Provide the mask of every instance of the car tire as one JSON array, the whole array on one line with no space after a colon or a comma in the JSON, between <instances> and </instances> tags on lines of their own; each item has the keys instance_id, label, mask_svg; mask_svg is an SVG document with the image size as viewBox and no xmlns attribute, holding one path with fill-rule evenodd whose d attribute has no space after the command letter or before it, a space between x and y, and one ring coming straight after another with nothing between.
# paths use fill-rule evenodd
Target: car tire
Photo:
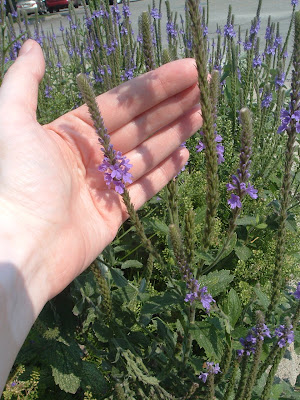
<instances>
[{"instance_id":1,"label":"car tire","mask_svg":"<svg viewBox=\"0 0 300 400\"><path fill-rule=\"evenodd\" d=\"M54 9L52 8L50 8L48 9L50 13L53 13L54 11Z\"/></svg>"},{"instance_id":2,"label":"car tire","mask_svg":"<svg viewBox=\"0 0 300 400\"><path fill-rule=\"evenodd\" d=\"M74 8L78 8L79 6L79 1L74 1Z\"/></svg>"}]
</instances>

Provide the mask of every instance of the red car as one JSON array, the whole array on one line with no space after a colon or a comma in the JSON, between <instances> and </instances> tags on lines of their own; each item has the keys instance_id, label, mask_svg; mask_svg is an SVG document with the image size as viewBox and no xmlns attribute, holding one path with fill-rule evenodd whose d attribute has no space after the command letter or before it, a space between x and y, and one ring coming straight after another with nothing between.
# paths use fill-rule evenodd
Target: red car
<instances>
[{"instance_id":1,"label":"red car","mask_svg":"<svg viewBox=\"0 0 300 400\"><path fill-rule=\"evenodd\" d=\"M46 0L46 4L48 9L50 12L52 14L55 9L56 11L63 8L68 8L68 5L73 1L71 0ZM74 7L77 8L79 7L79 1L81 0L73 0Z\"/></svg>"}]
</instances>

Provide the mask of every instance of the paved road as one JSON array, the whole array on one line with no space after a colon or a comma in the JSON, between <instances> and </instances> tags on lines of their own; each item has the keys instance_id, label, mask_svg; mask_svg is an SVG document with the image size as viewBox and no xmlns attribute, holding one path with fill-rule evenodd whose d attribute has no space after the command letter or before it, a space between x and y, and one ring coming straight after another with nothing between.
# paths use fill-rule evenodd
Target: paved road
<instances>
[{"instance_id":1,"label":"paved road","mask_svg":"<svg viewBox=\"0 0 300 400\"><path fill-rule=\"evenodd\" d=\"M242 32L245 32L249 27L254 16L255 16L258 0L209 0L210 7L209 34L214 35L218 23L222 27L226 22L227 13L229 4L231 4L235 17L235 21L241 26ZM275 22L280 22L280 31L283 36L287 31L290 19L292 8L289 0L263 0L263 4L261 12L262 24L261 35L263 36L269 14ZM48 15L42 20L43 27L46 32L51 30L51 24L58 39L59 44L61 42L60 21L62 21L63 25L68 26L68 22L67 18L68 10L62 10L52 15ZM132 13L131 18L134 31L137 32L137 23L139 15L144 11L148 9L148 5L152 5L152 0L130 0L130 8ZM184 0L170 0L172 10L180 15L184 16ZM84 14L83 6L76 10L77 15L82 18ZM163 5L163 28L165 25L165 19L166 13ZM206 5L206 1L202 1L202 5ZM156 0L157 5L160 0Z\"/></svg>"}]
</instances>

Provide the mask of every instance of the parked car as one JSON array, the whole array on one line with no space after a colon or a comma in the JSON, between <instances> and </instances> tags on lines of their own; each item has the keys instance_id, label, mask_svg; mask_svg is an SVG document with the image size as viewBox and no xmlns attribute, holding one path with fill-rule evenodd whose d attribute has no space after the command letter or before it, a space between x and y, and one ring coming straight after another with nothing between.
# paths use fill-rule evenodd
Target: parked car
<instances>
[{"instance_id":1,"label":"parked car","mask_svg":"<svg viewBox=\"0 0 300 400\"><path fill-rule=\"evenodd\" d=\"M122 2L122 0L117 0L116 2L117 4L121 4ZM113 0L109 0L109 4L112 5L113 5L114 1L113 3Z\"/></svg>"},{"instance_id":2,"label":"parked car","mask_svg":"<svg viewBox=\"0 0 300 400\"><path fill-rule=\"evenodd\" d=\"M68 5L73 1L71 0L46 0L46 5L51 14L55 10L60 10L58 9L68 8ZM78 9L79 5L80 0L73 0L74 7Z\"/></svg>"},{"instance_id":3,"label":"parked car","mask_svg":"<svg viewBox=\"0 0 300 400\"><path fill-rule=\"evenodd\" d=\"M36 10L39 14L43 14L47 13L47 7L45 1L46 0L18 0L16 4L16 9L21 11L19 12L24 12L27 14L31 14L36 12Z\"/></svg>"}]
</instances>

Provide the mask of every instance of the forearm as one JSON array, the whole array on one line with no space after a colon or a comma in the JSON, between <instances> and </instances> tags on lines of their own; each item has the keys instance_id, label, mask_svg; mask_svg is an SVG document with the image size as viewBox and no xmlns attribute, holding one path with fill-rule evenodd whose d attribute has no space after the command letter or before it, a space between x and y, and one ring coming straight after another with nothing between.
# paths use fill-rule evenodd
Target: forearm
<instances>
[{"instance_id":1,"label":"forearm","mask_svg":"<svg viewBox=\"0 0 300 400\"><path fill-rule=\"evenodd\" d=\"M35 265L38 260L37 255L37 251L30 250L31 240L28 233L20 235L21 233L16 225L13 235L9 233L9 229L10 223L6 220L5 222L2 214L0 226L2 230L0 234L0 395L2 392L6 381L11 368L18 353L31 327L46 301L43 285L40 281L41 278Z\"/></svg>"}]
</instances>

